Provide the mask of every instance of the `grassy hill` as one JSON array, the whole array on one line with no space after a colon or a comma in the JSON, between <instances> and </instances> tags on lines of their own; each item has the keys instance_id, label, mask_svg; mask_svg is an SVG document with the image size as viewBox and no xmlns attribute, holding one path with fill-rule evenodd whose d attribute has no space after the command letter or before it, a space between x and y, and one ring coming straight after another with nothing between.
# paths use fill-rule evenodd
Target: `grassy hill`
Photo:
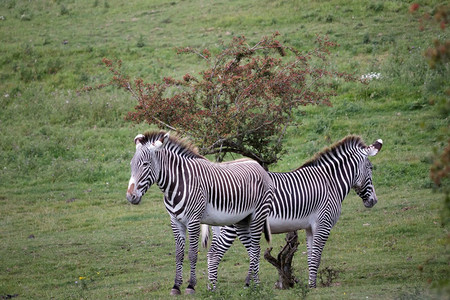
<instances>
[{"instance_id":1,"label":"grassy hill","mask_svg":"<svg viewBox=\"0 0 450 300\"><path fill-rule=\"evenodd\" d=\"M264 260L261 264L261 286L256 290L242 288L248 265L245 249L237 242L226 255L219 270L219 290L213 294L206 292L206 250L199 253L197 298L225 299L244 297L258 298L295 299L305 296L309 299L398 299L449 298L449 246L448 225L442 226L443 195L432 184L428 174L435 150L443 148L449 135L448 98L444 92L449 85L449 67L430 69L422 55L436 37L448 38L448 30L442 31L432 24L419 32L418 18L424 13L432 13L440 1L421 1L421 8L415 15L408 12L411 3L404 1L253 1L164 1L72 0L32 1L4 0L0 5L0 298L17 295L22 299L49 298L167 298L174 279L174 245L169 220L158 187L152 187L139 206L128 206L125 196L129 175L129 162L134 152L133 137L151 128L145 124L134 124L124 121L124 116L136 105L129 95L112 88L89 93L77 93L83 87L109 81L108 70L100 63L103 57L122 59L125 71L133 77L141 77L150 82L170 75L179 78L187 72L196 73L204 67L196 57L176 56L175 47L190 46L219 50L221 40L227 42L235 35L244 35L253 42L278 30L284 43L306 51L314 47L315 35L327 35L341 45L332 54L332 68L357 74L380 73L382 77L365 85L353 83L340 84L332 107L305 107L297 114L297 125L290 128L285 143L287 152L284 159L270 169L277 171L291 171L326 146L350 134L360 135L368 144L381 137L384 142L383 149L373 160L374 180L379 202L373 209L366 209L353 191L344 202L342 214L327 243L322 260L323 280L331 285L307 291L301 287L287 291L271 290L277 278L276 270ZM296 274L305 282L307 276L306 247L303 242L295 258ZM277 235L273 244L274 252L283 244L284 235ZM337 271L337 278L326 277L326 269Z\"/></svg>"}]
</instances>

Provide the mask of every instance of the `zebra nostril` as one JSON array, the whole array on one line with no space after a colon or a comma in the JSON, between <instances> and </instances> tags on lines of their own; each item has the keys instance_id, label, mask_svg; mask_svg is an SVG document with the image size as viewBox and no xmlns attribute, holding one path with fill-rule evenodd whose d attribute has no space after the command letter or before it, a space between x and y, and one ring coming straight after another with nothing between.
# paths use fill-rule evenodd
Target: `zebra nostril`
<instances>
[{"instance_id":1,"label":"zebra nostril","mask_svg":"<svg viewBox=\"0 0 450 300\"><path fill-rule=\"evenodd\" d=\"M128 201L132 203L132 201L133 203L135 199L135 195L131 194L132 193L127 192L126 197Z\"/></svg>"},{"instance_id":2,"label":"zebra nostril","mask_svg":"<svg viewBox=\"0 0 450 300\"><path fill-rule=\"evenodd\" d=\"M365 207L370 208L372 208L377 202L377 198L370 198L365 201L364 202Z\"/></svg>"},{"instance_id":3,"label":"zebra nostril","mask_svg":"<svg viewBox=\"0 0 450 300\"><path fill-rule=\"evenodd\" d=\"M127 193L126 197L129 203L134 204L132 205L136 205L140 203L141 199L142 198L134 194Z\"/></svg>"}]
</instances>

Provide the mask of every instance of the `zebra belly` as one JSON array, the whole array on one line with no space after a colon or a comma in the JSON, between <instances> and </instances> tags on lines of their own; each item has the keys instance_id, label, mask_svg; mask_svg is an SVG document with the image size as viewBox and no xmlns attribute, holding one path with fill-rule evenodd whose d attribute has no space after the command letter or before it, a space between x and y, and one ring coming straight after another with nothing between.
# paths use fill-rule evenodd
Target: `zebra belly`
<instances>
[{"instance_id":1,"label":"zebra belly","mask_svg":"<svg viewBox=\"0 0 450 300\"><path fill-rule=\"evenodd\" d=\"M276 218L272 216L268 217L269 224L272 234L285 233L302 229L313 228L317 218L316 214L311 214L303 218L290 219L286 219Z\"/></svg>"},{"instance_id":2,"label":"zebra belly","mask_svg":"<svg viewBox=\"0 0 450 300\"><path fill-rule=\"evenodd\" d=\"M252 211L246 211L237 213L235 212L229 213L231 212L226 212L219 210L211 205L212 204L207 204L206 208L203 214L201 221L202 224L206 224L214 226L217 225L230 225L235 224L247 217Z\"/></svg>"}]
</instances>

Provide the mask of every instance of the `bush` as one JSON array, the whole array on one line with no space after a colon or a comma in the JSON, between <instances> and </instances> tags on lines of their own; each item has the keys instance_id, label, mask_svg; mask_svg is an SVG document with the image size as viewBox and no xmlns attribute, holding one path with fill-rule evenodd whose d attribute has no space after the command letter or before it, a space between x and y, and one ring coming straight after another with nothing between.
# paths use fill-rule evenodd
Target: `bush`
<instances>
[{"instance_id":1,"label":"bush","mask_svg":"<svg viewBox=\"0 0 450 300\"><path fill-rule=\"evenodd\" d=\"M223 45L223 51L214 56L206 49L200 51L189 47L177 50L179 54L195 54L209 64L209 68L201 72L199 77L189 74L184 75L182 81L167 77L160 83L146 83L140 78L132 81L121 70L121 63L105 59L104 62L113 74L111 83L128 91L138 102L134 112L129 112L129 119L138 122L142 121L175 130L190 137L203 154L216 154L216 160L221 161L226 153L235 153L252 158L265 167L277 161L283 152L282 139L288 126L294 122L293 110L298 107L310 104L330 104L329 97L335 94L335 89L338 85L329 83L340 79L351 81L356 79L348 74L326 70L329 66L324 63L331 47L337 46L326 39L317 38L317 48L307 53L302 53L294 48L283 45L275 38L280 34L276 33L271 37L265 37L252 46L248 45L245 37L235 37L229 45ZM278 53L282 58L275 57Z\"/></svg>"}]
</instances>

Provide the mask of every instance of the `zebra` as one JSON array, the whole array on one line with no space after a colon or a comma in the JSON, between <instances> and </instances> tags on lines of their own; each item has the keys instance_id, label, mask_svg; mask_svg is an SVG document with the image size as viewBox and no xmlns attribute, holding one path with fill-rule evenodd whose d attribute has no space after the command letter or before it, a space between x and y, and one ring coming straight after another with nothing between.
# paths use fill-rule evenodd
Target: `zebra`
<instances>
[{"instance_id":1,"label":"zebra","mask_svg":"<svg viewBox=\"0 0 450 300\"><path fill-rule=\"evenodd\" d=\"M309 275L309 286L315 289L317 273L320 263L322 252L331 230L338 220L340 215L342 202L352 187L362 200L365 207L372 208L378 201L372 181L372 165L368 158L377 154L384 143L379 139L367 147L359 136L348 136L329 148L325 149L293 172L279 173L269 172L275 188L272 208L268 217L268 221L272 234L285 233L305 229L306 235ZM213 239L211 246L217 255L216 260L220 261L224 253L232 244L236 236L235 229L231 226L213 227ZM208 226L202 226L202 245L206 247L209 236Z\"/></svg>"},{"instance_id":2,"label":"zebra","mask_svg":"<svg viewBox=\"0 0 450 300\"><path fill-rule=\"evenodd\" d=\"M186 229L189 235L189 242L190 278L185 294L195 294L196 276L196 265L201 224L218 225L228 225L235 224L236 233L245 243L249 255L250 263L247 280L259 281L258 277L260 257L260 235L264 231L266 239L270 242L270 228L266 222L273 196L273 183L265 170L255 161L248 159L244 159L223 163L213 163L197 153L196 148L184 141L165 132L161 131L140 134L135 137L136 151L131 161L131 175L126 196L127 200L132 204L137 205L150 186L155 182L163 193L165 207L170 216L172 230L174 235L176 247L176 268L174 285L171 291L171 295L179 295L182 282L182 273L186 235ZM209 288L214 289L217 277L209 277ZM213 260L208 259L208 274L210 268L217 270Z\"/></svg>"}]
</instances>

